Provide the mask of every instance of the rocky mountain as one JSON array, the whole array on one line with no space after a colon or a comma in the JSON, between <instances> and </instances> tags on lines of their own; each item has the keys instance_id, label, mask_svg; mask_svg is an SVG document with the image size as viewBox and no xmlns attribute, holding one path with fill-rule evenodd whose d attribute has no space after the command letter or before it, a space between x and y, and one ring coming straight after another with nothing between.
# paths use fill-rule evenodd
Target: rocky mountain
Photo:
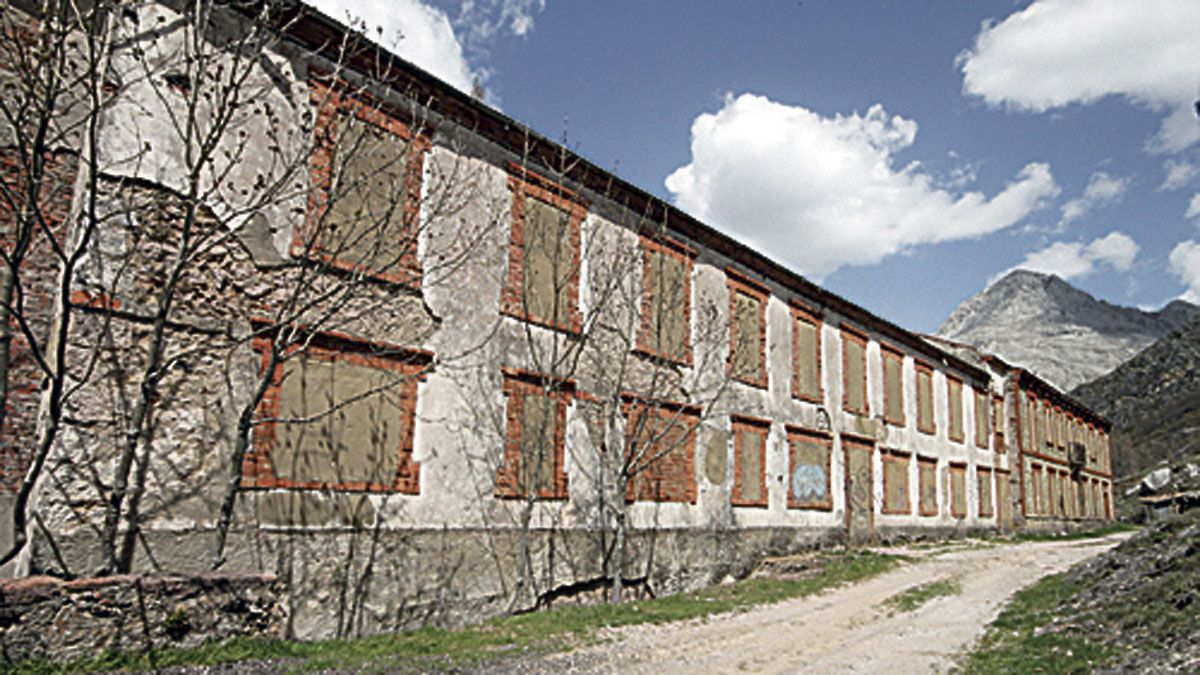
<instances>
[{"instance_id":1,"label":"rocky mountain","mask_svg":"<svg viewBox=\"0 0 1200 675\"><path fill-rule=\"evenodd\" d=\"M973 345L1032 371L1065 391L1106 374L1164 336L1200 317L1200 307L1177 300L1155 313L1116 305L1094 298L1056 276L1016 269L960 305L939 329L939 337Z\"/></svg>"},{"instance_id":2,"label":"rocky mountain","mask_svg":"<svg viewBox=\"0 0 1200 675\"><path fill-rule=\"evenodd\" d=\"M1075 398L1114 422L1113 445L1114 470L1118 477L1138 473L1168 458L1176 461L1200 455L1200 318L1162 338L1113 371L1070 392Z\"/></svg>"}]
</instances>

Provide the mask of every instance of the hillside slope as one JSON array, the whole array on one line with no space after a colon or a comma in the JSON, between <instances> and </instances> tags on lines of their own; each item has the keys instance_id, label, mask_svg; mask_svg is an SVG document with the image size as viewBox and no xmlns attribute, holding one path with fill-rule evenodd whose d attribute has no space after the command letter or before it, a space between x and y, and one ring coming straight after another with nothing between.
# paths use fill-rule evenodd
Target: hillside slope
<instances>
[{"instance_id":1,"label":"hillside slope","mask_svg":"<svg viewBox=\"0 0 1200 675\"><path fill-rule=\"evenodd\" d=\"M1115 370L1074 390L1071 395L1114 422L1113 445L1114 470L1119 477L1139 472L1166 458L1169 451L1176 458L1200 453L1200 320L1196 320L1164 337Z\"/></svg>"},{"instance_id":2,"label":"hillside slope","mask_svg":"<svg viewBox=\"0 0 1200 675\"><path fill-rule=\"evenodd\" d=\"M960 305L939 329L938 336L973 345L1032 371L1044 379L1066 390L1104 375L1162 337L1200 317L1200 307L1181 301L1172 302L1160 311L1150 312L1100 301L1055 276L1016 269Z\"/></svg>"}]
</instances>

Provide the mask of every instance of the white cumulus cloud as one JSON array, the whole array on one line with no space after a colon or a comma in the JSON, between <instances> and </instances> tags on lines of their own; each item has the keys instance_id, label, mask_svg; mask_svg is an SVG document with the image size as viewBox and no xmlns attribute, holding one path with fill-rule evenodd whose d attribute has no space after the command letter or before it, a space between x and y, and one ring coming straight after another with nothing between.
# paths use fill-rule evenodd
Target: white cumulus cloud
<instances>
[{"instance_id":1,"label":"white cumulus cloud","mask_svg":"<svg viewBox=\"0 0 1200 675\"><path fill-rule=\"evenodd\" d=\"M1188 288L1179 298L1193 303L1200 303L1200 243L1190 240L1178 243L1169 256L1169 270Z\"/></svg>"},{"instance_id":2,"label":"white cumulus cloud","mask_svg":"<svg viewBox=\"0 0 1200 675\"><path fill-rule=\"evenodd\" d=\"M1062 214L1059 224L1059 229L1063 228L1087 214L1096 208L1119 201L1124 194L1129 184L1129 178L1114 178L1103 172L1096 172L1090 178L1081 196L1067 201L1062 207Z\"/></svg>"},{"instance_id":3,"label":"white cumulus cloud","mask_svg":"<svg viewBox=\"0 0 1200 675\"><path fill-rule=\"evenodd\" d=\"M368 37L458 89L465 92L471 92L475 77L449 19L444 12L415 0L304 0L309 4L335 19L358 27Z\"/></svg>"},{"instance_id":4,"label":"white cumulus cloud","mask_svg":"<svg viewBox=\"0 0 1200 675\"><path fill-rule=\"evenodd\" d=\"M912 145L918 129L915 121L889 114L878 104L865 113L824 117L805 108L778 103L758 95L727 96L721 111L698 115L691 128L691 161L673 172L665 182L680 207L818 280L844 265L869 265L918 245L980 237L1016 224L1059 192L1047 164L1027 164L1003 190L990 197L976 191L957 192L943 188L915 163L897 168L893 155Z\"/></svg>"},{"instance_id":5,"label":"white cumulus cloud","mask_svg":"<svg viewBox=\"0 0 1200 675\"><path fill-rule=\"evenodd\" d=\"M1185 160L1179 161L1172 159L1167 159L1164 163L1165 180L1159 189L1166 190L1175 190L1183 187L1189 184L1200 172L1200 170L1195 164Z\"/></svg>"},{"instance_id":6,"label":"white cumulus cloud","mask_svg":"<svg viewBox=\"0 0 1200 675\"><path fill-rule=\"evenodd\" d=\"M1040 112L1077 103L1088 104L1110 95L1122 96L1166 115L1158 134L1148 144L1153 151L1179 151L1200 139L1200 130L1192 109L1198 72L1196 47L1200 38L1200 3L1192 0L1037 0L997 23L985 23L972 46L959 56L958 63L964 75L964 91L995 105L1007 105L1024 110Z\"/></svg>"},{"instance_id":7,"label":"white cumulus cloud","mask_svg":"<svg viewBox=\"0 0 1200 675\"><path fill-rule=\"evenodd\" d=\"M1200 220L1200 193L1196 193L1190 201L1185 214L1185 218Z\"/></svg>"},{"instance_id":8,"label":"white cumulus cloud","mask_svg":"<svg viewBox=\"0 0 1200 675\"><path fill-rule=\"evenodd\" d=\"M1115 231L1086 244L1078 242L1056 242L1045 248L1029 253L1022 263L992 277L992 282L1002 278L1015 268L1056 275L1063 279L1081 278L1090 275L1102 264L1120 272L1128 271L1132 266L1140 249L1135 240L1120 232Z\"/></svg>"}]
</instances>

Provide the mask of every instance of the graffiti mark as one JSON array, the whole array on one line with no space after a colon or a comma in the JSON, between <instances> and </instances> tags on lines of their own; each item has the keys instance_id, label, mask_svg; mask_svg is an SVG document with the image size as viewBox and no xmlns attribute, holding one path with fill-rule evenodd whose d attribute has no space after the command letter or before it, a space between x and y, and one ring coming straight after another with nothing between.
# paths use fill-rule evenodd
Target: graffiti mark
<instances>
[{"instance_id":1,"label":"graffiti mark","mask_svg":"<svg viewBox=\"0 0 1200 675\"><path fill-rule=\"evenodd\" d=\"M799 465L792 474L792 489L794 497L801 502L819 502L825 500L827 487L826 474L824 467L817 465Z\"/></svg>"}]
</instances>

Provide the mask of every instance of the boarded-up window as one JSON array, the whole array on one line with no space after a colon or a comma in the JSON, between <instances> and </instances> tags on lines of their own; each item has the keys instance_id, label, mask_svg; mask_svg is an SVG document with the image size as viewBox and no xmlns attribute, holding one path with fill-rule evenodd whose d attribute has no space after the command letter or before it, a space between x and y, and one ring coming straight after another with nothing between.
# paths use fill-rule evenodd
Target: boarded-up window
<instances>
[{"instance_id":1,"label":"boarded-up window","mask_svg":"<svg viewBox=\"0 0 1200 675\"><path fill-rule=\"evenodd\" d=\"M278 441L274 454L276 475L285 480L330 483L389 483L395 474L402 427L403 410L397 397L382 394L358 398L371 391L387 387L392 379L390 373L343 361L332 361L302 356L289 360L284 366L284 377L281 389L281 417L285 420L309 420L277 423Z\"/></svg>"},{"instance_id":2,"label":"boarded-up window","mask_svg":"<svg viewBox=\"0 0 1200 675\"><path fill-rule=\"evenodd\" d=\"M951 515L957 518L962 518L966 516L967 512L966 473L967 467L964 465L958 465L952 464L949 468L950 487L951 497Z\"/></svg>"},{"instance_id":3,"label":"boarded-up window","mask_svg":"<svg viewBox=\"0 0 1200 675\"><path fill-rule=\"evenodd\" d=\"M887 349L882 350L883 360L884 398L884 411L885 421L894 424L903 426L905 422L904 391L903 380L903 357L900 353Z\"/></svg>"},{"instance_id":4,"label":"boarded-up window","mask_svg":"<svg viewBox=\"0 0 1200 675\"><path fill-rule=\"evenodd\" d=\"M963 386L961 381L947 377L948 414L948 431L950 439L956 441L964 441Z\"/></svg>"},{"instance_id":5,"label":"boarded-up window","mask_svg":"<svg viewBox=\"0 0 1200 675\"><path fill-rule=\"evenodd\" d=\"M768 294L766 290L731 270L727 270L727 278L730 294L731 344L729 358L730 375L738 381L760 387L767 387L767 376L765 346L765 316Z\"/></svg>"},{"instance_id":6,"label":"boarded-up window","mask_svg":"<svg viewBox=\"0 0 1200 675\"><path fill-rule=\"evenodd\" d=\"M766 448L769 424L763 421L744 418L734 418L733 425L735 448L735 479L731 502L737 506L749 506L764 507L768 504L765 474Z\"/></svg>"},{"instance_id":7,"label":"boarded-up window","mask_svg":"<svg viewBox=\"0 0 1200 675\"><path fill-rule=\"evenodd\" d=\"M987 394L978 390L973 390L975 424L975 443L978 448L987 448L988 446L990 431L990 414Z\"/></svg>"},{"instance_id":8,"label":"boarded-up window","mask_svg":"<svg viewBox=\"0 0 1200 675\"><path fill-rule=\"evenodd\" d=\"M691 284L692 253L677 244L643 238L643 296L639 348L645 352L678 363L691 364L690 329Z\"/></svg>"},{"instance_id":9,"label":"boarded-up window","mask_svg":"<svg viewBox=\"0 0 1200 675\"><path fill-rule=\"evenodd\" d=\"M518 169L522 177L515 175L510 178L509 186L513 193L513 217L508 274L502 296L502 309L506 314L548 327L575 332L581 330L582 320L578 307L580 252L580 229L586 210L573 194L566 190Z\"/></svg>"},{"instance_id":10,"label":"boarded-up window","mask_svg":"<svg viewBox=\"0 0 1200 675\"><path fill-rule=\"evenodd\" d=\"M1046 516L1052 516L1056 511L1054 504L1054 495L1051 489L1053 482L1051 474L1044 466L1041 465L1039 475L1039 514Z\"/></svg>"},{"instance_id":11,"label":"boarded-up window","mask_svg":"<svg viewBox=\"0 0 1200 675\"><path fill-rule=\"evenodd\" d=\"M821 359L821 322L805 312L793 308L793 328L794 332L793 349L794 372L793 381L793 395L798 398L811 401L820 402L823 398Z\"/></svg>"},{"instance_id":12,"label":"boarded-up window","mask_svg":"<svg viewBox=\"0 0 1200 675\"><path fill-rule=\"evenodd\" d=\"M1040 452L1044 452L1049 443L1047 423L1047 409L1039 400L1035 405L1034 411L1036 423L1035 430L1035 451Z\"/></svg>"},{"instance_id":13,"label":"boarded-up window","mask_svg":"<svg viewBox=\"0 0 1200 675\"><path fill-rule=\"evenodd\" d=\"M405 228L407 184L409 177L409 144L401 137L350 115L338 115L336 147L334 151L335 170L326 228L329 237L323 238L322 249L338 259L372 271L395 270L405 256L414 254L416 249L415 232Z\"/></svg>"},{"instance_id":14,"label":"boarded-up window","mask_svg":"<svg viewBox=\"0 0 1200 675\"><path fill-rule=\"evenodd\" d=\"M417 223L424 156L429 146L428 140L373 102L331 89L319 82L313 82L310 91L318 107L311 167L313 189L306 226L293 242L293 252L299 255L313 255L338 268L352 270L389 281L411 284L419 281L420 268L417 258Z\"/></svg>"},{"instance_id":15,"label":"boarded-up window","mask_svg":"<svg viewBox=\"0 0 1200 675\"><path fill-rule=\"evenodd\" d=\"M842 331L844 403L844 407L848 411L863 414L868 414L867 390L866 381L866 342L864 338L855 334Z\"/></svg>"},{"instance_id":16,"label":"boarded-up window","mask_svg":"<svg viewBox=\"0 0 1200 675\"><path fill-rule=\"evenodd\" d=\"M497 471L496 496L516 498L531 494L540 499L565 499L567 495L567 478L564 462L566 412L574 387L568 382L556 381L525 374L506 373L504 388L506 399L506 434L504 462Z\"/></svg>"},{"instance_id":17,"label":"boarded-up window","mask_svg":"<svg viewBox=\"0 0 1200 675\"><path fill-rule=\"evenodd\" d=\"M883 467L883 486L884 494L883 513L909 515L912 511L909 499L909 468L911 464L911 458L910 454L893 451L882 453Z\"/></svg>"},{"instance_id":18,"label":"boarded-up window","mask_svg":"<svg viewBox=\"0 0 1200 675\"><path fill-rule=\"evenodd\" d=\"M1033 412L1033 408L1031 400L1023 396L1018 398L1018 405L1020 406L1018 422L1020 426L1020 432L1021 446L1022 450L1027 452L1034 448L1033 443L1034 435L1032 431L1035 425Z\"/></svg>"},{"instance_id":19,"label":"boarded-up window","mask_svg":"<svg viewBox=\"0 0 1200 675\"><path fill-rule=\"evenodd\" d=\"M937 461L930 458L918 457L918 466L920 510L921 515L928 516L937 515L939 510L938 501L937 478Z\"/></svg>"},{"instance_id":20,"label":"boarded-up window","mask_svg":"<svg viewBox=\"0 0 1200 675\"><path fill-rule=\"evenodd\" d=\"M626 495L626 500L696 503L695 459L697 430L700 422L699 411L691 407L675 405L648 405L636 400L626 404L626 457L631 476Z\"/></svg>"},{"instance_id":21,"label":"boarded-up window","mask_svg":"<svg viewBox=\"0 0 1200 675\"><path fill-rule=\"evenodd\" d=\"M244 462L243 487L419 492L419 465L412 460L417 383L430 358L421 352L377 352L376 345L320 334L311 336L305 347L289 350L283 363L270 374L269 387L260 406L260 416L268 421L255 429L254 446ZM254 347L263 353L263 369L269 365L270 340L255 340Z\"/></svg>"},{"instance_id":22,"label":"boarded-up window","mask_svg":"<svg viewBox=\"0 0 1200 675\"><path fill-rule=\"evenodd\" d=\"M830 492L830 478L831 442L828 436L797 429L789 429L788 436L790 455L787 504L789 508L812 508L829 509L832 505L832 498Z\"/></svg>"},{"instance_id":23,"label":"boarded-up window","mask_svg":"<svg viewBox=\"0 0 1200 675\"><path fill-rule=\"evenodd\" d=\"M1004 453L1007 449L1006 429L1007 425L1005 417L1004 404L1004 399L999 396L994 396L992 407L992 421L994 450L998 453Z\"/></svg>"},{"instance_id":24,"label":"boarded-up window","mask_svg":"<svg viewBox=\"0 0 1200 675\"><path fill-rule=\"evenodd\" d=\"M1026 490L1026 506L1029 515L1041 515L1045 500L1041 472L1041 468L1026 461L1027 470L1026 474L1029 478Z\"/></svg>"},{"instance_id":25,"label":"boarded-up window","mask_svg":"<svg viewBox=\"0 0 1200 675\"><path fill-rule=\"evenodd\" d=\"M917 364L917 389L918 429L922 432L930 434L936 433L936 425L934 413L933 380L933 372L929 367L922 364Z\"/></svg>"},{"instance_id":26,"label":"boarded-up window","mask_svg":"<svg viewBox=\"0 0 1200 675\"><path fill-rule=\"evenodd\" d=\"M993 500L993 475L991 469L981 468L977 468L977 475L978 486L979 516L982 518L989 518L994 515Z\"/></svg>"}]
</instances>

